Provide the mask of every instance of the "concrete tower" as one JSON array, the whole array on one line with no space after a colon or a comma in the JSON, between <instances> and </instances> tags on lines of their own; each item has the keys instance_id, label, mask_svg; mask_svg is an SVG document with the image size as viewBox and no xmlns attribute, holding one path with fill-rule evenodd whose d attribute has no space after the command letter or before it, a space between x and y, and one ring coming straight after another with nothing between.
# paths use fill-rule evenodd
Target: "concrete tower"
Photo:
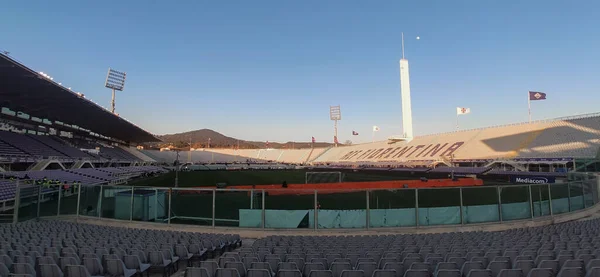
<instances>
[{"instance_id":1,"label":"concrete tower","mask_svg":"<svg viewBox=\"0 0 600 277\"><path fill-rule=\"evenodd\" d=\"M401 91L402 111L403 133L403 137L409 140L413 138L412 110L411 105L411 94L410 90L409 69L409 65L408 61L404 56L404 44L403 33L402 36L402 58L399 62L400 70L400 87Z\"/></svg>"}]
</instances>

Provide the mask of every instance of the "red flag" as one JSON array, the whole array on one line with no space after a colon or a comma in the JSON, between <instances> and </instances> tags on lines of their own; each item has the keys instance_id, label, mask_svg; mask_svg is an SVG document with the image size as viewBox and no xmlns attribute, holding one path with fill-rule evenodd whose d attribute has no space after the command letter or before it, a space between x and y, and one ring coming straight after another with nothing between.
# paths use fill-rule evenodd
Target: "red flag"
<instances>
[{"instance_id":1,"label":"red flag","mask_svg":"<svg viewBox=\"0 0 600 277\"><path fill-rule=\"evenodd\" d=\"M266 148L269 148L269 141L266 141Z\"/></svg>"},{"instance_id":2,"label":"red flag","mask_svg":"<svg viewBox=\"0 0 600 277\"><path fill-rule=\"evenodd\" d=\"M314 135L312 138L312 143L315 143L316 141Z\"/></svg>"},{"instance_id":3,"label":"red flag","mask_svg":"<svg viewBox=\"0 0 600 277\"><path fill-rule=\"evenodd\" d=\"M334 136L334 143L337 144L339 143L338 140L337 136Z\"/></svg>"}]
</instances>

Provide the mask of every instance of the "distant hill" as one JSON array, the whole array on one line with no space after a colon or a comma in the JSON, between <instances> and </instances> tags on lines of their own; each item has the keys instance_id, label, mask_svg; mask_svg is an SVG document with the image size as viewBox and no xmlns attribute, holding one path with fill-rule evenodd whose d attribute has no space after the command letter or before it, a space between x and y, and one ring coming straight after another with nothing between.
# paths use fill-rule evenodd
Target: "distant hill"
<instances>
[{"instance_id":1,"label":"distant hill","mask_svg":"<svg viewBox=\"0 0 600 277\"><path fill-rule=\"evenodd\" d=\"M165 147L171 145L178 148L188 148L191 139L193 149L194 148L204 148L208 147L208 142L210 137L210 148L236 148L239 142L239 149L255 149L266 148L266 141L256 142L258 141L247 141L226 136L210 129L201 129L198 130L174 134L169 134L158 136L163 142L150 146L159 147ZM281 143L269 141L269 148L284 149L288 149L311 148L311 142L289 142ZM313 147L327 147L332 145L332 143L316 142Z\"/></svg>"}]
</instances>

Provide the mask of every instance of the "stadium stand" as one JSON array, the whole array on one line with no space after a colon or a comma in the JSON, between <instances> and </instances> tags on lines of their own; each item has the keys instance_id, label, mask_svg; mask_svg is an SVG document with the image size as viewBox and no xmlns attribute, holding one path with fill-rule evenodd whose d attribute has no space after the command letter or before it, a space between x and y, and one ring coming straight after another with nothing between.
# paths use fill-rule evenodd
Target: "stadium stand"
<instances>
[{"instance_id":1,"label":"stadium stand","mask_svg":"<svg viewBox=\"0 0 600 277\"><path fill-rule=\"evenodd\" d=\"M67 276L72 277L99 276L130 276L147 274L151 271L163 272L163 276L174 273L182 261L190 264L231 250L241 246L242 241L239 235L229 235L135 229L131 229L82 224L60 221L30 222L13 225L0 225L0 276L9 276L9 274L26 274L30 276L53 277Z\"/></svg>"},{"instance_id":2,"label":"stadium stand","mask_svg":"<svg viewBox=\"0 0 600 277\"><path fill-rule=\"evenodd\" d=\"M595 114L544 121L462 131L440 134L420 136L407 143L401 142L390 144L385 141L344 147L332 148L313 162L336 162L349 161L353 162L370 161L384 161L405 162L412 161L443 160L451 157L456 161L526 158L596 158L600 144L600 115Z\"/></svg>"},{"instance_id":3,"label":"stadium stand","mask_svg":"<svg viewBox=\"0 0 600 277\"><path fill-rule=\"evenodd\" d=\"M565 118L454 132L419 136L408 142L383 141L349 146L307 149L204 149L191 152L191 163L236 163L249 161L296 164L312 164L346 168L351 167L426 167L449 166L455 163L476 163L480 167L495 161L511 160L556 159L594 159L598 157L600 146L600 114L590 114ZM142 152L158 161L172 163L176 158L176 153L169 151L142 150ZM187 161L188 151L180 151L180 161ZM483 173L490 169L472 169L473 172ZM449 171L453 169L439 169L440 172ZM464 169L466 174L470 169Z\"/></svg>"},{"instance_id":4,"label":"stadium stand","mask_svg":"<svg viewBox=\"0 0 600 277\"><path fill-rule=\"evenodd\" d=\"M572 222L540 227L514 229L498 232L473 232L426 234L347 236L271 236L255 241L251 247L241 247L238 254L222 258L218 262L202 262L199 268L207 271L208 275L196 275L198 268L188 268L185 276L220 276L211 273L227 270L233 271L233 276L259 276L263 277L278 276L313 277L325 276L334 277L433 277L524 277L570 277L595 276L600 272L600 238L600 219Z\"/></svg>"},{"instance_id":5,"label":"stadium stand","mask_svg":"<svg viewBox=\"0 0 600 277\"><path fill-rule=\"evenodd\" d=\"M168 172L164 168L156 166L135 166L131 167L103 168L83 168L77 169L55 170L31 171L14 171L4 172L0 174L4 179L0 179L0 201L14 198L16 190L16 179L20 179L26 183L32 183L36 181L51 180L55 180L61 184L66 184L70 185L76 183L81 184L85 186L89 185L110 184L111 182L125 180L147 174L158 174Z\"/></svg>"}]
</instances>

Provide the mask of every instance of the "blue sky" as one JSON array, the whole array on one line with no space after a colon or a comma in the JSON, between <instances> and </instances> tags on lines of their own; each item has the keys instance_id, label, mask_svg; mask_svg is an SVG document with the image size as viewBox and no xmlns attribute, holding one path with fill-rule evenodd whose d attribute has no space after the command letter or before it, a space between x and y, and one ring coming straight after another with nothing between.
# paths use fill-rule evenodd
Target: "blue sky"
<instances>
[{"instance_id":1,"label":"blue sky","mask_svg":"<svg viewBox=\"0 0 600 277\"><path fill-rule=\"evenodd\" d=\"M102 86L108 66L126 72L128 77L125 91L117 95L117 113L153 133L162 134L209 128L230 136L249 140L308 141L312 135L319 141L332 141L334 124L329 121L329 105L341 105L343 118L339 128L340 142L350 138L355 142L370 142L372 125L381 126L378 139L401 134L401 119L398 60L401 55L400 33L405 32L406 53L410 66L414 127L416 135L455 130L456 106L470 107L473 113L459 118L462 129L527 121L527 90L546 91L549 100L532 103L533 119L551 118L600 111L600 100L597 64L600 60L599 1L512 1L452 1L442 0L420 1L118 1L66 1L5 1L0 8L0 50L11 51L11 56L37 71L42 71L105 107L110 104L110 91ZM361 136L351 137L351 130L357 130Z\"/></svg>"}]
</instances>

